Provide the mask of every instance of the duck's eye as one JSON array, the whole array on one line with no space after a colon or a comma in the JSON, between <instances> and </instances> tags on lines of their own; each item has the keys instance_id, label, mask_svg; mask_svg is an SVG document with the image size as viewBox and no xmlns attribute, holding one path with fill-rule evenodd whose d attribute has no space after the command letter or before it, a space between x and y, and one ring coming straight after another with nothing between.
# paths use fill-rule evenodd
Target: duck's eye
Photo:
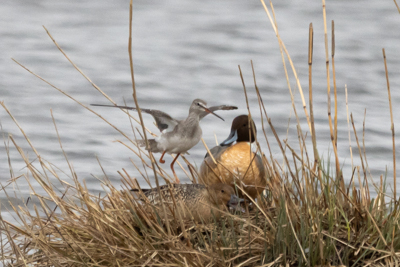
<instances>
[{"instance_id":1,"label":"duck's eye","mask_svg":"<svg viewBox=\"0 0 400 267\"><path fill-rule=\"evenodd\" d=\"M226 191L222 190L221 189L221 193L224 193Z\"/></svg>"},{"instance_id":2,"label":"duck's eye","mask_svg":"<svg viewBox=\"0 0 400 267\"><path fill-rule=\"evenodd\" d=\"M248 124L243 124L244 127L248 126L246 125Z\"/></svg>"}]
</instances>

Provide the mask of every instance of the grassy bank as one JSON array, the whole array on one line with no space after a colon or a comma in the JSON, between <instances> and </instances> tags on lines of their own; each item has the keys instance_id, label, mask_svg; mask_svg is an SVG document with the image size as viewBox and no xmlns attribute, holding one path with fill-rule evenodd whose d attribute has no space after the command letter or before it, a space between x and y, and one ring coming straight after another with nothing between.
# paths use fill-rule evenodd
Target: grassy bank
<instances>
[{"instance_id":1,"label":"grassy bank","mask_svg":"<svg viewBox=\"0 0 400 267\"><path fill-rule=\"evenodd\" d=\"M352 116L348 113L348 123L357 142L361 163L350 171L352 177L344 177L338 158L340 151L336 150L337 124L337 106L334 57L334 30L331 34L332 44L327 43L328 29L324 8L324 16L326 40L327 74L329 117L334 161L325 160L319 156L313 116L312 63L313 32L310 24L308 103L305 97L289 54L276 28L272 8L262 3L276 33L282 53L282 59L295 75L299 93L304 109L297 110L292 96L293 110L297 121L298 143L287 143L284 136L278 136L265 108L254 75L254 89L243 88L247 100L247 90L254 90L258 97L262 128L267 147L258 147L268 172L265 195L252 203L245 212L225 213L221 220L205 224L192 221L183 221L177 215L175 220L164 220L144 206L133 199L128 189L137 186L136 179L144 179L153 185L164 184L169 170L164 171L151 154L139 148L132 150L137 162L142 162L146 172L141 172L142 177L134 178L127 173L120 172L125 189L120 191L120 185L111 184L107 179L101 181L107 196L92 195L82 178L77 177L67 158L70 180L62 179L62 171L56 169L48 162L42 159L21 127L22 132L35 154L35 164L12 136L5 142L16 148L26 165L27 173L18 179L26 178L28 184L32 178L40 187L31 186L32 196L37 201L33 209L28 209L27 205L14 205L12 199L14 176L2 189L10 199L10 208L19 223L8 222L0 216L1 244L1 259L4 265L17 266L348 266L398 266L400 258L400 241L399 208L395 193L387 191L388 178L395 188L396 177L380 177L380 183L374 185L369 179L365 159ZM133 125L148 135L140 114L137 120L136 114L131 116ZM198 176L196 168L186 160L189 178L195 182ZM281 155L275 155L270 151L269 142L276 142L280 148ZM129 135L117 129L128 140L122 143L128 147L135 146L135 141L130 139ZM98 116L102 117L49 82L44 81ZM307 129L301 129L300 120L307 119ZM1 104L18 126L17 119L13 117L5 104ZM70 61L101 93L107 96ZM276 156L284 159L282 164L278 163ZM137 105L136 92L133 85L134 98ZM376 198L371 198L371 191L375 191Z\"/></svg>"}]
</instances>

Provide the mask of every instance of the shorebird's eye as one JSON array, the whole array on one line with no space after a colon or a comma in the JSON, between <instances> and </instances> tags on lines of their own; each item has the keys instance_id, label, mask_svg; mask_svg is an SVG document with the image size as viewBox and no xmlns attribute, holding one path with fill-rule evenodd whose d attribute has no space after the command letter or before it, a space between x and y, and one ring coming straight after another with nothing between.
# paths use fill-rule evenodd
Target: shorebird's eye
<instances>
[{"instance_id":1,"label":"shorebird's eye","mask_svg":"<svg viewBox=\"0 0 400 267\"><path fill-rule=\"evenodd\" d=\"M226 191L222 190L221 189L221 193L224 193Z\"/></svg>"}]
</instances>

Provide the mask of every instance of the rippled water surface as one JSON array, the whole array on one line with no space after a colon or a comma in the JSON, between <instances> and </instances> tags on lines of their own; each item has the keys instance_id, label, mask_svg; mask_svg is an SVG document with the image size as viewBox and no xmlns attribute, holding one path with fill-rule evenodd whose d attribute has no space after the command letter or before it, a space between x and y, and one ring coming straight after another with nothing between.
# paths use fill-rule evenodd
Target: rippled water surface
<instances>
[{"instance_id":1,"label":"rippled water surface","mask_svg":"<svg viewBox=\"0 0 400 267\"><path fill-rule=\"evenodd\" d=\"M133 105L128 49L129 1L101 1L85 0L35 1L3 0L0 12L0 61L0 100L4 102L41 156L68 174L69 169L59 144L51 115L54 116L64 149L80 180L85 180L91 192L102 192L101 184L95 177L104 177L99 161L112 182L118 187L121 178L117 171L125 171L142 181L131 161L141 167L136 155L115 140L126 141L124 137L98 117L14 63L13 58L83 104L98 103L109 103L61 54L43 29L44 25L71 59L93 82L118 103ZM156 2L134 0L133 23L133 57L138 98L142 107L164 110L175 118L185 118L193 98L203 98L211 105L232 104L240 108L236 111L219 111L225 122L209 115L202 121L203 137L209 146L214 145L214 134L220 142L228 135L232 119L239 114L248 113L238 69L240 64L248 91L250 108L258 127L259 138L265 153L269 154L262 134L259 108L253 82L250 60L253 61L258 84L269 116L282 140L288 131L289 144L298 148L295 119L278 43L265 11L259 1L187 1L177 0ZM336 43L335 65L338 94L338 149L347 182L351 174L351 169L344 87L348 88L349 110L353 115L360 143L364 142L369 168L375 181L387 171L389 181L393 175L392 146L388 97L382 52L382 48L386 49L392 98L395 129L400 128L400 41L400 18L393 1L327 1L328 32L331 20L335 21ZM325 53L322 8L321 1L273 1L280 34L293 61L308 105L308 27L311 22L314 27L314 41L313 82L316 131L320 153L326 160L331 153L327 108ZM11 160L14 178L26 172L23 162L7 135L11 135L31 161L37 157L6 111L0 109L0 120ZM133 138L131 127L128 117L118 109L95 108L93 109ZM11 177L5 144L0 147L0 182L5 186ZM295 79L289 69L290 85L295 92L296 105L304 133L308 130ZM199 166L206 151L201 142L190 151L189 161ZM272 146L272 153L279 161L282 157L270 129L265 129ZM18 188L29 197L31 191L27 182L22 177ZM356 142L352 133L352 144L355 164L360 164ZM156 133L151 116L145 115L145 124ZM365 110L365 140L362 133ZM164 167L169 172L170 157ZM41 192L37 184L32 183L36 191ZM0 191L0 201L5 199L4 193ZM7 187L11 196L13 188Z\"/></svg>"}]
</instances>

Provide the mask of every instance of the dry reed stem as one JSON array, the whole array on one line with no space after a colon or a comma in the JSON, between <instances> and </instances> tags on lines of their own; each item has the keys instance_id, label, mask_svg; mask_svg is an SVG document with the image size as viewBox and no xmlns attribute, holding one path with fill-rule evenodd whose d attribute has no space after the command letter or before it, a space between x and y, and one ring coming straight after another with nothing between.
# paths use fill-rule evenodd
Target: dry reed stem
<instances>
[{"instance_id":1,"label":"dry reed stem","mask_svg":"<svg viewBox=\"0 0 400 267\"><path fill-rule=\"evenodd\" d=\"M400 13L400 8L396 1L397 0L393 0L399 13Z\"/></svg>"},{"instance_id":2,"label":"dry reed stem","mask_svg":"<svg viewBox=\"0 0 400 267\"><path fill-rule=\"evenodd\" d=\"M251 123L250 122L252 119L252 117L249 104L247 93L247 91L244 80L240 65L237 67L239 68L239 72L241 79L243 87L245 98L247 108L248 112L248 125L251 125L252 128L250 129L249 127L249 136L251 136L251 131L257 132L256 131L255 126ZM256 154L259 150L261 154L261 150L260 145L257 139L257 135L255 135L255 140L250 140L250 143L255 142L257 145L257 150L254 154L254 156L250 162L249 166L243 176L244 177L246 177L247 173L251 167L253 162L256 157ZM254 72L253 63L251 60L251 65L252 67L254 84L256 85L256 81ZM251 146L249 146L249 156L251 156L252 152Z\"/></svg>"},{"instance_id":3,"label":"dry reed stem","mask_svg":"<svg viewBox=\"0 0 400 267\"><path fill-rule=\"evenodd\" d=\"M43 26L43 27L48 35L59 50L64 56L73 66L91 85L105 97L113 104L116 105L116 103L106 94L95 84L92 81L88 76L84 74L82 70L72 61L58 44L52 36L45 26ZM15 60L13 59L15 62L30 72L30 71L23 66ZM140 124L140 120L139 122L136 118L132 117L138 124ZM129 113L125 110L120 109L124 112L128 114ZM147 131L152 134L152 132L148 129L146 128ZM52 84L48 84L50 85L53 87L55 87L51 85ZM45 81L47 83L44 79L41 80ZM34 74L36 76L33 72L32 74Z\"/></svg>"},{"instance_id":4,"label":"dry reed stem","mask_svg":"<svg viewBox=\"0 0 400 267\"><path fill-rule=\"evenodd\" d=\"M29 72L49 85L60 92L68 97L86 109L93 113L99 117L115 129L120 133L127 139L136 145L136 143L132 140L124 133L100 115L91 109L84 105L79 101L74 98L62 90L52 84L46 80L35 73L31 71L26 67L14 59L12 60ZM60 51L77 70L98 90L108 99L110 99L109 97L102 92L100 88L99 88L73 63L51 35L48 30L44 27L47 33L57 47ZM139 123L136 118L131 117L129 113L125 111L124 112L126 113L137 122ZM149 155L150 160L154 160L153 156ZM152 132L147 129L146 129L149 133L153 134ZM114 105L116 103L112 101L111 101Z\"/></svg>"},{"instance_id":5,"label":"dry reed stem","mask_svg":"<svg viewBox=\"0 0 400 267\"><path fill-rule=\"evenodd\" d=\"M148 141L146 132L144 124L140 107L138 103L136 92L136 89L134 75L134 70L132 54L132 2L134 1L130 0L129 17L129 34L128 51L129 55L130 69L132 84L133 93L133 97L137 111L139 116L140 122L139 122L142 128L142 133L143 133L146 144L146 148L149 149ZM154 158L151 152L151 151L149 152L151 161L154 169ZM157 185L158 184L158 180L156 172L154 172L154 173Z\"/></svg>"},{"instance_id":6,"label":"dry reed stem","mask_svg":"<svg viewBox=\"0 0 400 267\"><path fill-rule=\"evenodd\" d=\"M24 131L17 121L6 106L2 100L0 103L0 104L6 111L12 119L23 135L32 149L36 155L38 158L39 156L39 154L34 147Z\"/></svg>"},{"instance_id":7,"label":"dry reed stem","mask_svg":"<svg viewBox=\"0 0 400 267\"><path fill-rule=\"evenodd\" d=\"M178 165L189 179L190 181L191 179L191 177L188 172L184 169L183 165L178 161L180 160L176 160L175 164L179 164ZM189 164L190 164L189 162L184 156L180 155L180 156L188 166L189 171L190 169ZM171 153L171 157L175 157L172 155ZM172 180L175 181L175 180L176 179Z\"/></svg>"},{"instance_id":8,"label":"dry reed stem","mask_svg":"<svg viewBox=\"0 0 400 267\"><path fill-rule=\"evenodd\" d=\"M217 163L213 155L210 151L203 138L201 138L201 140L203 144L204 148L205 147L208 154L211 158L214 164L218 164Z\"/></svg>"},{"instance_id":9,"label":"dry reed stem","mask_svg":"<svg viewBox=\"0 0 400 267\"><path fill-rule=\"evenodd\" d=\"M250 124L252 128L250 129L249 127L249 136L251 136L251 131L256 131L253 124L249 122L252 120L252 117L249 103L247 93L247 91L244 80L240 65L238 65L239 72L241 79L245 97L245 100L248 112L248 120L249 126ZM257 149L260 149L261 152L260 146L257 139L257 135L255 135L255 140L250 140L250 143L255 142L257 145ZM252 67L254 84L256 84L255 74L254 73L253 63L254 62L250 61ZM251 147L249 147L249 152L251 155ZM249 168L251 166L251 162L250 164ZM244 177L246 175L245 173Z\"/></svg>"},{"instance_id":10,"label":"dry reed stem","mask_svg":"<svg viewBox=\"0 0 400 267\"><path fill-rule=\"evenodd\" d=\"M316 138L314 118L313 100L312 81L312 73L313 51L313 39L314 35L312 22L311 24L310 22L309 31L309 39L308 54L309 76L309 101L310 109L311 131L311 135L313 148L314 162L313 167L313 171L314 173L317 167L319 171L320 161L319 156L317 148L317 143ZM305 181L305 186L308 190L309 189L314 187L310 184L310 180L306 178ZM307 193L307 198L311 198L310 197ZM313 200L309 199L307 200L310 202ZM300 130L301 128L299 125L298 129ZM303 142L305 142L305 138L303 138ZM298 142L302 143L300 140ZM314 180L311 180L311 184L312 182Z\"/></svg>"},{"instance_id":11,"label":"dry reed stem","mask_svg":"<svg viewBox=\"0 0 400 267\"><path fill-rule=\"evenodd\" d=\"M352 169L354 169L353 157L352 150L351 141L350 126L349 113L348 102L347 85L345 85L345 90L346 106L347 122L348 128L349 146L350 153L351 165Z\"/></svg>"},{"instance_id":12,"label":"dry reed stem","mask_svg":"<svg viewBox=\"0 0 400 267\"><path fill-rule=\"evenodd\" d=\"M97 90L111 102L115 105L116 103L101 90L97 85L93 83L89 77L85 75L77 65L72 61L58 44L47 29L47 28L43 26L49 36L53 42L59 50L82 76L90 82L93 87ZM135 92L135 88L133 68L131 48L131 44L132 40L131 35L132 27L131 23L132 17L131 11L130 14L130 25L129 32L130 30L129 39L129 46L128 50L130 57L131 75L133 83L134 100L136 96ZM138 110L140 121L130 115L128 111L120 109L127 114L143 127L152 135L155 135L151 131L144 126L141 114L140 107L136 106L140 109ZM54 88L65 94L64 92L53 86L49 83L43 79L39 77L41 79L47 83ZM145 141L147 140L147 136L143 128ZM91 111L97 115L104 120L100 115L89 109ZM152 160L154 160L153 156L151 155L148 157ZM30 71L20 64L21 63L15 62L20 65L30 72ZM132 10L132 0L130 6L130 10ZM81 103L70 97L73 100L80 104ZM32 72L31 73L38 77L36 74ZM128 140L132 141L128 137Z\"/></svg>"},{"instance_id":13,"label":"dry reed stem","mask_svg":"<svg viewBox=\"0 0 400 267\"><path fill-rule=\"evenodd\" d=\"M397 186L396 179L396 165L395 146L395 134L393 118L392 105L390 89L390 85L389 80L388 71L386 59L385 49L383 48L382 50L383 54L385 69L386 79L387 83L388 95L390 112L391 122L392 140L393 146L392 151L393 149L393 177L394 197L394 201L397 202L396 191L396 184Z\"/></svg>"},{"instance_id":14,"label":"dry reed stem","mask_svg":"<svg viewBox=\"0 0 400 267\"><path fill-rule=\"evenodd\" d=\"M335 108L334 127L334 135L335 145L337 148L337 130L338 132L337 125L338 116L337 113L338 112L337 105L337 91L336 80L335 63L334 59L335 51L335 36L334 25L334 21L332 20L332 44L331 50L332 49L331 55L332 59L332 66L333 82L334 88Z\"/></svg>"},{"instance_id":15,"label":"dry reed stem","mask_svg":"<svg viewBox=\"0 0 400 267\"><path fill-rule=\"evenodd\" d=\"M253 75L253 79L259 105L261 121L262 128L265 139L268 147L268 151L269 151L271 156L271 160L273 163L271 147L268 140L267 135L265 130L264 121L263 111L266 118L268 121L268 118L264 104L259 90L257 84L255 76L254 65L253 67L253 63L251 60L252 71ZM271 166L269 162L267 161L263 162L267 165L268 169L271 169ZM257 141L257 145L261 152L261 149L259 144Z\"/></svg>"},{"instance_id":16,"label":"dry reed stem","mask_svg":"<svg viewBox=\"0 0 400 267\"><path fill-rule=\"evenodd\" d=\"M280 52L282 60L283 68L285 72L285 76L291 99L291 102L293 110L297 123L297 125L300 125L300 122L295 105L294 96L290 83L290 81L284 55L281 44L279 43L280 47ZM270 3L271 5L273 15L276 28L278 35L277 33L278 38L279 36L277 25L277 22L275 16L274 10L272 6L272 3ZM290 114L288 121L288 125L286 134L286 138L287 138L289 134L290 124L290 120L291 116ZM278 41L279 42L279 38Z\"/></svg>"},{"instance_id":17,"label":"dry reed stem","mask_svg":"<svg viewBox=\"0 0 400 267\"><path fill-rule=\"evenodd\" d=\"M318 167L319 157L317 147L314 119L313 102L312 81L312 73L313 51L313 35L314 37L313 27L312 23L310 23L309 30L309 45L308 54L309 76L309 100L310 112L311 130L312 142L313 146L314 162L314 172L317 165Z\"/></svg>"},{"instance_id":18,"label":"dry reed stem","mask_svg":"<svg viewBox=\"0 0 400 267\"><path fill-rule=\"evenodd\" d=\"M136 93L136 89L134 75L134 70L132 54L132 19L133 9L132 4L133 0L130 1L129 10L129 37L128 48L130 67L131 77L132 81L133 97L138 113L140 121L140 123L146 144L146 148L150 149L146 132L145 127L143 120L141 111L138 102ZM149 153L153 171L156 184L159 195L161 195L160 186L155 167L155 160L151 151L149 150ZM168 235L170 236L171 234L165 206L163 202L161 202L167 225Z\"/></svg>"},{"instance_id":19,"label":"dry reed stem","mask_svg":"<svg viewBox=\"0 0 400 267\"><path fill-rule=\"evenodd\" d=\"M132 117L131 118L129 110L126 110L127 112L128 117L131 127L132 132L134 135L135 140L137 140L135 128L138 132L140 136L141 135L142 136L139 130L133 126ZM142 158L141 153L142 155L141 149L138 149L139 157L140 158ZM127 106L126 102L125 101L124 99L124 105ZM147 171L146 168L144 168L146 172L146 176L147 175ZM142 163L143 168L144 167L144 163Z\"/></svg>"},{"instance_id":20,"label":"dry reed stem","mask_svg":"<svg viewBox=\"0 0 400 267\"><path fill-rule=\"evenodd\" d=\"M61 93L74 101L87 110L91 112L100 118L112 127L122 135L129 141L133 143L133 144L137 144L132 140L124 133L111 123L99 114L83 104L81 102L74 98L73 97L46 80L37 74L33 72L23 65L14 59L11 59L15 62L30 73L49 85Z\"/></svg>"},{"instance_id":21,"label":"dry reed stem","mask_svg":"<svg viewBox=\"0 0 400 267\"><path fill-rule=\"evenodd\" d=\"M248 101L247 92L243 76L240 65L238 65L239 73L241 80L244 91L246 105L247 107L248 113L250 117L249 119L251 119L251 113ZM250 132L250 129L249 130Z\"/></svg>"},{"instance_id":22,"label":"dry reed stem","mask_svg":"<svg viewBox=\"0 0 400 267\"><path fill-rule=\"evenodd\" d=\"M278 39L278 42L281 50L282 48L288 59L295 77L296 83L299 89L304 111L306 116L307 122L309 126L310 131L311 133L311 125L304 96L297 73L294 67L294 65L288 52L285 45L280 37L278 30L277 31L276 21L275 19L273 20L265 3L264 0L260 0L269 19L272 27ZM284 66L284 68L287 80L288 81L288 79L287 70L284 61L284 59L282 51L281 52L282 58ZM288 87L291 94L290 83L288 82ZM272 2L270 2L271 8L274 13L273 5L272 7ZM292 104L294 105L293 101ZM298 120L297 116L296 117Z\"/></svg>"},{"instance_id":23,"label":"dry reed stem","mask_svg":"<svg viewBox=\"0 0 400 267\"><path fill-rule=\"evenodd\" d=\"M328 36L327 32L326 11L326 7L325 0L322 0L322 8L323 14L324 28L325 46L326 68L327 85L328 105L328 118L330 130L331 140L334 152L335 157L336 169L336 174L338 177L341 176L340 171L340 166L335 137L335 135L332 123L331 112L331 97L330 80L329 61ZM334 54L334 46L333 44L332 51L332 58ZM344 190L344 180L341 184L341 185ZM333 43L334 42L334 38L333 37L332 42ZM334 104L336 105L337 100ZM333 33L333 28L332 31Z\"/></svg>"},{"instance_id":24,"label":"dry reed stem","mask_svg":"<svg viewBox=\"0 0 400 267\"><path fill-rule=\"evenodd\" d=\"M366 108L364 111L363 128L363 134L362 138L363 144L363 151L364 155L365 165L366 172L368 171L370 174L368 163L366 152L365 139L365 130L366 112ZM368 199L370 199L370 195L369 184L365 181L367 193L368 195ZM365 172L364 180L365 179L367 179L367 176ZM372 179L372 183L374 183L373 181Z\"/></svg>"},{"instance_id":25,"label":"dry reed stem","mask_svg":"<svg viewBox=\"0 0 400 267\"><path fill-rule=\"evenodd\" d=\"M70 170L71 173L73 173L73 169L72 166L69 161L68 158L67 154L66 154L64 149L63 148L60 136L56 124L52 110L51 111L50 109L51 115L55 129L57 136L59 142L60 148L62 151L65 159L68 164L68 166Z\"/></svg>"},{"instance_id":26,"label":"dry reed stem","mask_svg":"<svg viewBox=\"0 0 400 267\"><path fill-rule=\"evenodd\" d=\"M288 208L287 203L285 203L285 208L288 215L288 217L292 231L298 244L301 251L303 257L308 267L310 265L308 261L306 256L305 255L304 249L303 249L301 244L296 234L292 221L290 217L289 209Z\"/></svg>"},{"instance_id":27,"label":"dry reed stem","mask_svg":"<svg viewBox=\"0 0 400 267\"><path fill-rule=\"evenodd\" d=\"M356 128L354 124L353 115L354 114L350 114L351 122L353 126L353 129L354 135L356 139L358 150L358 152L360 156L361 164L364 176L364 181L366 181L368 186L367 176L367 172L366 172L363 158L361 150L360 142L359 144ZM360 190L363 196L366 194L363 188L362 187L363 184L360 179L359 181L360 185ZM363 197L363 201L366 201L364 197ZM359 170L359 167L356 168ZM359 174L359 171L358 172Z\"/></svg>"}]
</instances>

